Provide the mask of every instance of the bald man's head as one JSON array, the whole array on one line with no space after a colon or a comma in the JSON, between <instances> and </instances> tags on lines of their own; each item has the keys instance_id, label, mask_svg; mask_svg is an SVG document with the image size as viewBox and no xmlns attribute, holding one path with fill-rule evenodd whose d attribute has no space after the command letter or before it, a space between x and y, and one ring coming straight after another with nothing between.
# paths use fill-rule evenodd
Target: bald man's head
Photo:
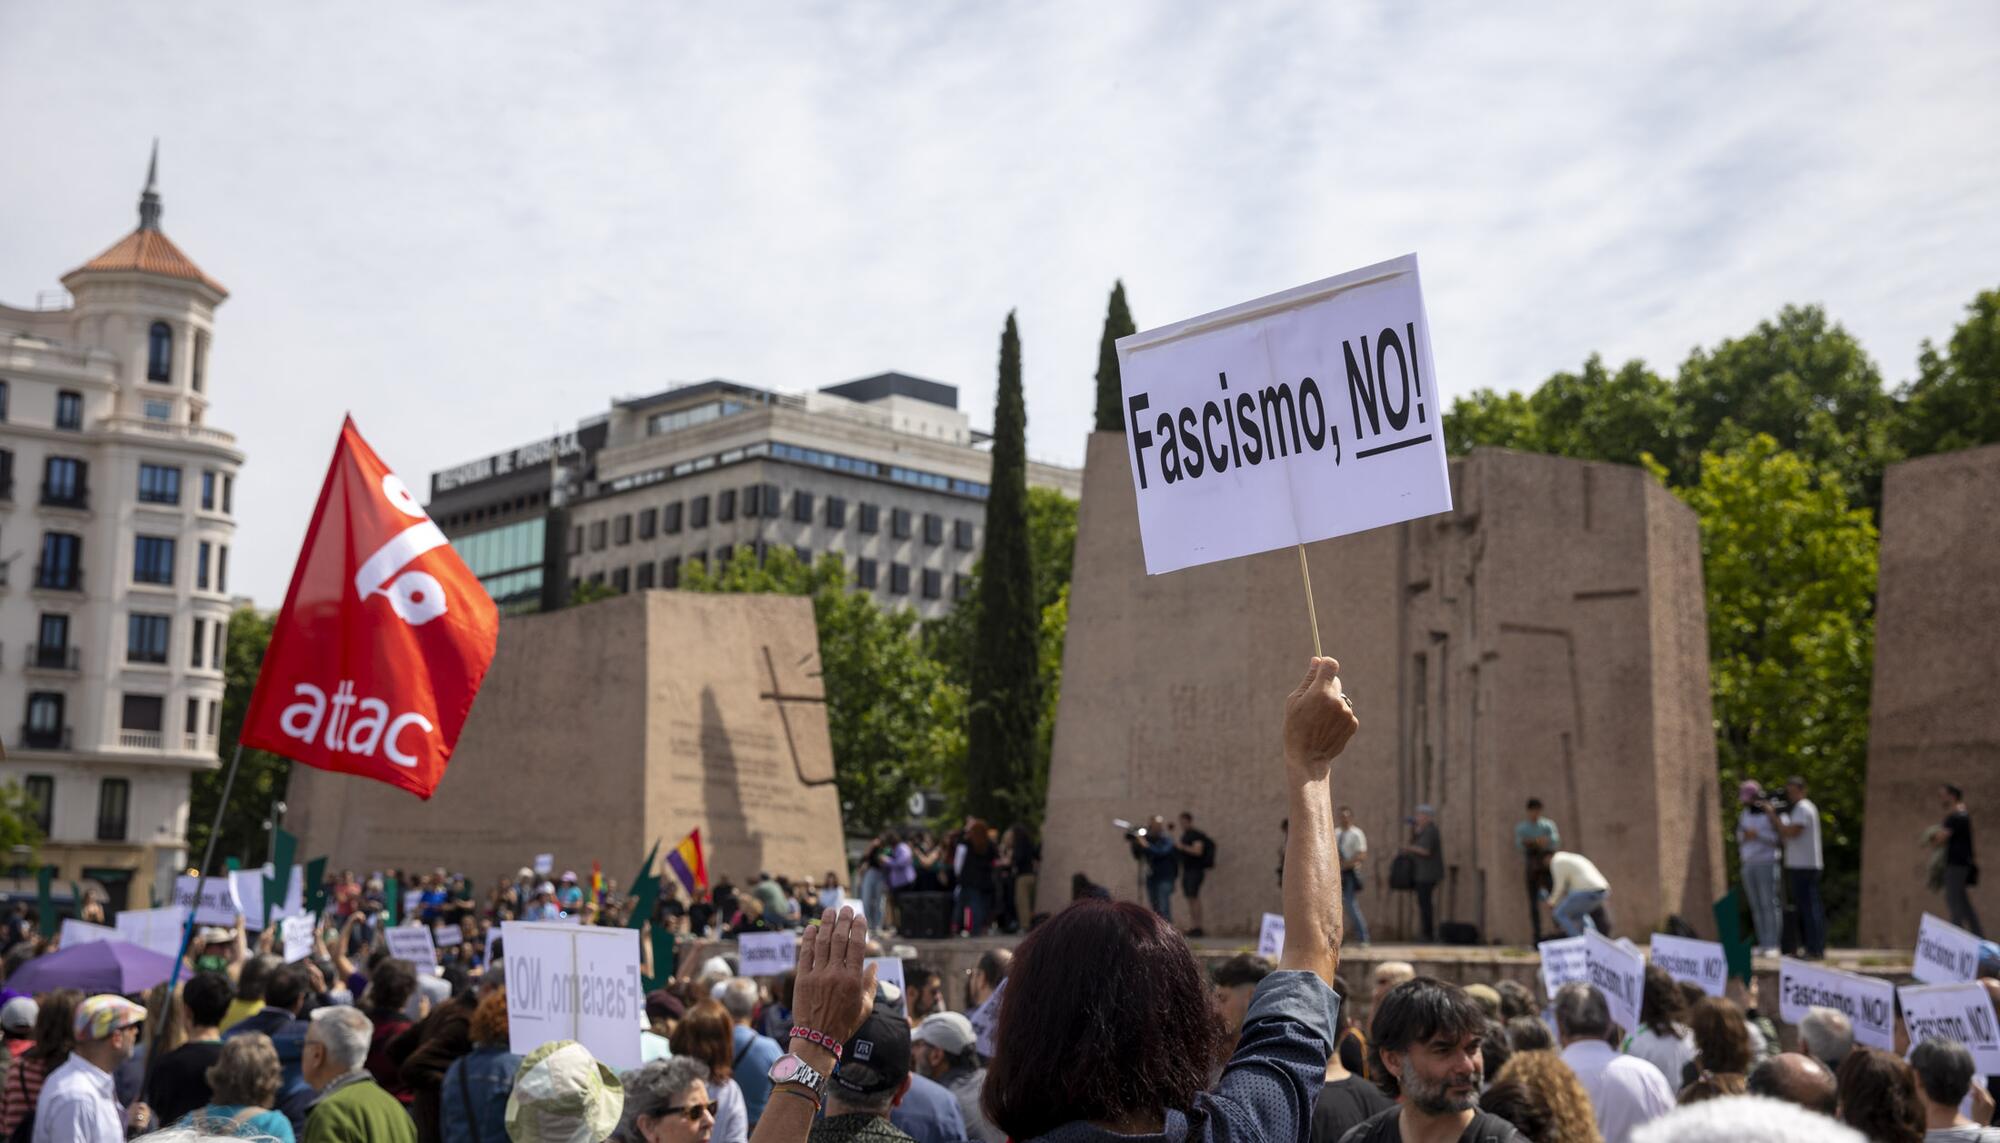
<instances>
[{"instance_id":1,"label":"bald man's head","mask_svg":"<svg viewBox=\"0 0 2000 1143\"><path fill-rule=\"evenodd\" d=\"M1774 1055L1756 1067L1748 1078L1748 1093L1783 1100L1830 1117L1834 1115L1837 1101L1837 1085L1833 1073L1819 1061L1801 1053L1790 1052Z\"/></svg>"}]
</instances>

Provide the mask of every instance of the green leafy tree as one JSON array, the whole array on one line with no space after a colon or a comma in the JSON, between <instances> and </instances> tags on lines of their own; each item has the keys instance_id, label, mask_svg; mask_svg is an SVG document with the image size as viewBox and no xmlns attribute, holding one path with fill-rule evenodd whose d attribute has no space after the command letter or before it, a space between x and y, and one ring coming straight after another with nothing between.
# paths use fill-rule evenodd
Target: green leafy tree
<instances>
[{"instance_id":1,"label":"green leafy tree","mask_svg":"<svg viewBox=\"0 0 2000 1143\"><path fill-rule=\"evenodd\" d=\"M573 607L580 606L606 599L615 598L619 593L607 584L600 581L580 580L573 586L565 606Z\"/></svg>"},{"instance_id":2,"label":"green leafy tree","mask_svg":"<svg viewBox=\"0 0 2000 1143\"><path fill-rule=\"evenodd\" d=\"M993 434L992 462L975 630L977 651L970 664L966 804L972 815L998 821L1013 813L1033 764L1040 704L1037 658L1041 613L1034 600L1037 583L1029 531L1025 444L1025 417L1019 335L1014 314L1009 312L1001 340L998 389Z\"/></svg>"},{"instance_id":3,"label":"green leafy tree","mask_svg":"<svg viewBox=\"0 0 2000 1143\"><path fill-rule=\"evenodd\" d=\"M225 665L225 686L218 744L219 768L194 774L190 804L189 839L190 863L197 862L205 851L226 775L271 636L275 617L246 607L237 609L229 619ZM286 758L260 750L245 750L223 817L211 874L220 870L224 859L232 856L248 867L265 862L271 836L265 826L276 803L286 797L291 764Z\"/></svg>"},{"instance_id":4,"label":"green leafy tree","mask_svg":"<svg viewBox=\"0 0 2000 1143\"><path fill-rule=\"evenodd\" d=\"M1125 418L1120 367L1115 348L1116 339L1137 332L1129 309L1121 280L1116 282L1110 296L1100 344L1100 353L1097 374L1097 406L1095 426L1098 431L1125 431Z\"/></svg>"},{"instance_id":5,"label":"green leafy tree","mask_svg":"<svg viewBox=\"0 0 2000 1143\"><path fill-rule=\"evenodd\" d=\"M6 864L10 867L32 868L34 864L32 851L40 845L44 838L37 822L38 807L33 804L19 782L10 780L0 784L0 852L9 855ZM25 846L30 852L24 856L16 856L14 850Z\"/></svg>"},{"instance_id":6,"label":"green leafy tree","mask_svg":"<svg viewBox=\"0 0 2000 1143\"><path fill-rule=\"evenodd\" d=\"M1536 414L1525 395L1513 392L1498 393L1490 389L1478 389L1466 396L1455 398L1443 421L1448 455L1462 456L1478 445L1532 451L1543 451Z\"/></svg>"},{"instance_id":7,"label":"green leafy tree","mask_svg":"<svg viewBox=\"0 0 2000 1143\"><path fill-rule=\"evenodd\" d=\"M950 679L944 667L924 654L913 612L883 609L870 595L849 590L849 578L838 557L828 554L809 567L787 548L773 548L761 564L750 550L741 549L722 567L711 570L698 563L685 568L680 587L695 591L792 594L812 597L836 776L846 830L866 834L907 820L907 799L914 791L946 788L947 777L960 771L964 755L964 690Z\"/></svg>"},{"instance_id":8,"label":"green leafy tree","mask_svg":"<svg viewBox=\"0 0 2000 1143\"><path fill-rule=\"evenodd\" d=\"M1580 459L1637 464L1643 456L1676 457L1685 430L1672 386L1637 360L1629 361L1614 374L1607 370L1599 354L1591 354L1580 373L1563 372L1552 375L1527 399L1534 416L1539 451Z\"/></svg>"},{"instance_id":9,"label":"green leafy tree","mask_svg":"<svg viewBox=\"0 0 2000 1143\"><path fill-rule=\"evenodd\" d=\"M1918 456L2000 442L2000 290L1981 292L1967 307L1967 319L1956 328L1944 353L1926 340L1919 355L1919 377L1899 394L1902 405L1896 436L1902 453Z\"/></svg>"},{"instance_id":10,"label":"green leafy tree","mask_svg":"<svg viewBox=\"0 0 2000 1143\"><path fill-rule=\"evenodd\" d=\"M1868 509L1852 507L1842 473L1787 450L1760 433L1730 451L1703 453L1698 484L1679 493L1697 512L1700 522L1720 778L1726 791L1748 777L1770 786L1795 773L1805 776L1822 817L1828 914L1836 940L1852 940L1856 916L1872 658L1872 611L1877 572L1878 534ZM1725 826L1733 822L1734 806L1724 806Z\"/></svg>"},{"instance_id":11,"label":"green leafy tree","mask_svg":"<svg viewBox=\"0 0 2000 1143\"><path fill-rule=\"evenodd\" d=\"M1710 350L1697 349L1682 366L1674 388L1687 430L1677 456L1665 458L1677 486L1696 482L1703 454L1713 449L1730 450L1761 432L1839 480L1852 501L1878 507L1881 471L1895 457L1889 434L1895 406L1883 389L1880 374L1858 342L1816 306L1788 306L1741 338L1726 339Z\"/></svg>"}]
</instances>

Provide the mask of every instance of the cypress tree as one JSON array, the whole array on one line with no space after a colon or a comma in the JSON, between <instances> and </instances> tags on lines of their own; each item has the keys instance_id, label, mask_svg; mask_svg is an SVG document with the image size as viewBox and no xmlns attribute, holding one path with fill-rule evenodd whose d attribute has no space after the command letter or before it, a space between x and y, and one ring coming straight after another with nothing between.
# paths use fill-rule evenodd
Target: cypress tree
<instances>
[{"instance_id":1,"label":"cypress tree","mask_svg":"<svg viewBox=\"0 0 2000 1143\"><path fill-rule=\"evenodd\" d=\"M1110 299L1101 339L1099 364L1097 374L1097 407L1095 428L1100 431L1124 431L1126 427L1121 385L1121 374L1115 347L1116 339L1137 332L1130 313L1121 279L1115 283Z\"/></svg>"},{"instance_id":2,"label":"cypress tree","mask_svg":"<svg viewBox=\"0 0 2000 1143\"><path fill-rule=\"evenodd\" d=\"M993 428L992 466L977 601L976 638L970 664L967 771L968 811L997 824L1021 810L1010 799L1023 784L1036 751L1039 710L1038 638L1040 625L1028 528L1024 402L1021 379L1019 337L1014 314L1010 311L1001 340L998 390Z\"/></svg>"}]
</instances>

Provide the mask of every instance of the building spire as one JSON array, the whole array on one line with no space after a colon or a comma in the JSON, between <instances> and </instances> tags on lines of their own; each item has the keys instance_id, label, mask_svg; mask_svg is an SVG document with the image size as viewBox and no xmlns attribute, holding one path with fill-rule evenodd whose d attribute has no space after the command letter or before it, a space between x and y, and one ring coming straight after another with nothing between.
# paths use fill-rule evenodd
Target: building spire
<instances>
[{"instance_id":1,"label":"building spire","mask_svg":"<svg viewBox=\"0 0 2000 1143\"><path fill-rule=\"evenodd\" d=\"M140 229L155 231L159 230L159 220L161 213L160 197L156 191L157 175L158 139L154 138L146 183L139 205Z\"/></svg>"}]
</instances>

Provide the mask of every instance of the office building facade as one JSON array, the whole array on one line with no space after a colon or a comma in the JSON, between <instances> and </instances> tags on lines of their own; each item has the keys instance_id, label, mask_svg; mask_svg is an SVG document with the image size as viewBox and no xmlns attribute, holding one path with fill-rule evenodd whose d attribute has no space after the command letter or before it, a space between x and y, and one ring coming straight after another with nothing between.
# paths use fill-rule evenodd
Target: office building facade
<instances>
[{"instance_id":1,"label":"office building facade","mask_svg":"<svg viewBox=\"0 0 2000 1143\"><path fill-rule=\"evenodd\" d=\"M4 778L23 787L45 837L34 863L54 868L58 882L95 882L115 906L142 906L184 865L191 774L216 765L227 637L235 480L244 458L231 435L206 423L213 395L206 372L216 307L228 296L159 230L161 203L150 169L137 230L61 280L68 296L22 308L0 306L0 716L6 716ZM33 873L19 852L8 860L15 876Z\"/></svg>"},{"instance_id":2,"label":"office building facade","mask_svg":"<svg viewBox=\"0 0 2000 1143\"><path fill-rule=\"evenodd\" d=\"M676 587L691 564L719 567L740 550L763 556L782 547L809 561L830 553L842 558L856 586L891 606L909 606L925 619L940 616L968 593L981 545L991 459L949 385L890 372L797 396L716 379L618 403L588 426L593 435L586 461L566 470L546 465L536 480L569 474L569 484L559 489L560 517L544 524L543 590L559 585L562 598L586 582L621 592ZM486 546L502 547L503 513L482 530L434 479L432 512L482 577L506 575L509 556L489 560ZM1029 483L1080 496L1081 474L1076 470L1031 462ZM521 494L492 474L490 504ZM484 461L450 471L446 485L483 472Z\"/></svg>"}]
</instances>

